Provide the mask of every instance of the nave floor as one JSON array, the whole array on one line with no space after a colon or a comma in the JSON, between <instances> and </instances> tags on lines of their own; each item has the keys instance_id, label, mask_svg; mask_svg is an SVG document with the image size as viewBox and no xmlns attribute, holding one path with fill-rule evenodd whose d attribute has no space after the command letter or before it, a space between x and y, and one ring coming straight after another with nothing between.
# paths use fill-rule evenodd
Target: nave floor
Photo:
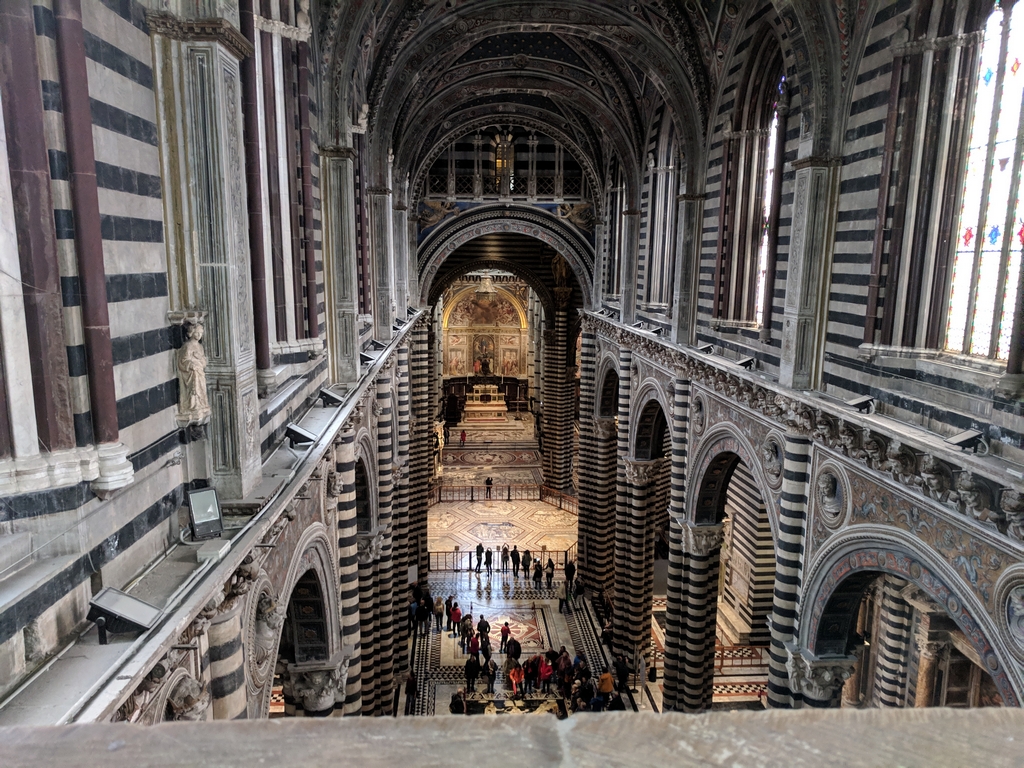
<instances>
[{"instance_id":1,"label":"nave floor","mask_svg":"<svg viewBox=\"0 0 1024 768\"><path fill-rule=\"evenodd\" d=\"M454 593L461 607L473 613L475 622L483 615L491 625L492 648L500 647L500 628L506 620L523 648L523 658L552 649L557 651L563 644L572 656L581 651L593 670L599 671L612 660L599 641L599 629L595 615L586 598L577 601L576 608L560 615L556 596L557 580L553 589L534 589L531 582L498 573L491 575L461 572L433 574L429 577L431 595L445 597ZM464 666L468 656L462 653L452 633L432 631L416 638L413 664L419 685L419 694L414 711L416 715L447 715L452 694L466 685ZM489 714L523 714L556 710L565 713L559 696L539 694L527 697L525 702L513 702L499 676L494 695L484 693L486 687L482 680L478 682L476 691L470 695L470 709ZM404 685L398 712L405 712ZM504 654L493 653L499 665L505 661ZM624 699L627 707L632 707L630 699Z\"/></svg>"}]
</instances>

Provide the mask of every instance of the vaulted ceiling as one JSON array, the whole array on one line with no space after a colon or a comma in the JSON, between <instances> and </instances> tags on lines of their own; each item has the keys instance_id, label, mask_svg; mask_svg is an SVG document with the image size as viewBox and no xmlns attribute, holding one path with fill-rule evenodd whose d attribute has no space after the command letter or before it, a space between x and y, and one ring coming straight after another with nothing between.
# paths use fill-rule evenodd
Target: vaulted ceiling
<instances>
[{"instance_id":1,"label":"vaulted ceiling","mask_svg":"<svg viewBox=\"0 0 1024 768\"><path fill-rule=\"evenodd\" d=\"M581 163L604 175L613 162L640 170L652 121L663 108L671 111L681 147L697 146L705 134L717 67L738 12L737 5L716 0L661 0L639 3L618 0L419 0L339 0L320 9L321 52L333 78L333 96L353 124L364 122L374 159L372 171L382 183L390 156L396 178L417 177L438 147L469 127L517 124L562 137Z\"/></svg>"}]
</instances>

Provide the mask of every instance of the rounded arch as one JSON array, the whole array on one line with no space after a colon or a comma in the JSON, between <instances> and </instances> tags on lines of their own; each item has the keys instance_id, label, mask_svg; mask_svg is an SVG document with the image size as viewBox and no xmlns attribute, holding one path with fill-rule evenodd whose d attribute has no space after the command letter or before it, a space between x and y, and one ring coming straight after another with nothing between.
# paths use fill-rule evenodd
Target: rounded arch
<instances>
[{"instance_id":1,"label":"rounded arch","mask_svg":"<svg viewBox=\"0 0 1024 768\"><path fill-rule=\"evenodd\" d=\"M516 311L520 330L528 327L526 312L519 299L509 291L499 285L495 285L494 290L503 298L507 300ZM442 328L449 327L450 314L461 301L479 291L479 286L468 286L453 296L449 306L443 308L442 319Z\"/></svg>"},{"instance_id":2,"label":"rounded arch","mask_svg":"<svg viewBox=\"0 0 1024 768\"><path fill-rule=\"evenodd\" d=\"M688 523L692 525L713 525L717 523L717 511L721 510L729 480L739 460L743 461L753 478L757 491L765 505L773 539L777 541L778 523L778 510L756 451L746 438L731 424L721 423L706 432L693 455L690 465L693 469L688 473L687 496Z\"/></svg>"},{"instance_id":3,"label":"rounded arch","mask_svg":"<svg viewBox=\"0 0 1024 768\"><path fill-rule=\"evenodd\" d=\"M640 384L635 393L631 392L630 398L634 404L630 407L630 455L639 460L652 460L664 457L664 442L667 436L671 440L668 415L671 411L668 406L668 399L659 384L652 379L645 379Z\"/></svg>"},{"instance_id":4,"label":"rounded arch","mask_svg":"<svg viewBox=\"0 0 1024 768\"><path fill-rule=\"evenodd\" d=\"M604 361L599 370L599 379L600 384L596 404L596 418L613 418L617 416L618 409L619 389L620 382L617 369L613 366Z\"/></svg>"},{"instance_id":5,"label":"rounded arch","mask_svg":"<svg viewBox=\"0 0 1024 768\"><path fill-rule=\"evenodd\" d=\"M892 574L912 583L942 607L960 629L983 662L985 670L992 678L1006 706L1021 706L1018 692L1022 684L1018 667L1004 661L1012 657L999 643L998 630L982 604L967 590L956 587L959 578L942 563L922 552L910 538L895 531L858 525L859 530L843 533L820 555L807 573L799 642L816 655L844 655L849 644L860 600L869 583L879 574Z\"/></svg>"},{"instance_id":6,"label":"rounded arch","mask_svg":"<svg viewBox=\"0 0 1024 768\"><path fill-rule=\"evenodd\" d=\"M340 605L338 594L338 575L327 528L323 523L315 522L305 529L296 545L285 579L276 597L272 586L264 573L250 593L245 630L249 654L247 674L250 684L250 717L267 718L274 679L274 666L280 654L283 635L288 629L285 619L295 595L296 588L302 578L309 574L315 579L318 593L317 597L322 607L316 619L321 622L324 660L334 658L342 652L340 621L336 607Z\"/></svg>"},{"instance_id":7,"label":"rounded arch","mask_svg":"<svg viewBox=\"0 0 1024 768\"><path fill-rule=\"evenodd\" d=\"M356 453L354 465L355 471L354 491L355 495L357 531L363 533L371 531L375 527L377 518L377 495L371 491L377 487L377 459L375 450L367 432L356 443Z\"/></svg>"},{"instance_id":8,"label":"rounded arch","mask_svg":"<svg viewBox=\"0 0 1024 768\"><path fill-rule=\"evenodd\" d=\"M538 208L520 206L491 205L477 207L443 223L420 245L418 253L420 300L428 305L438 294L433 283L443 263L458 247L483 235L507 233L529 236L549 246L565 259L579 284L585 309L590 309L593 301L593 278L594 256L592 247L566 223L552 214ZM494 262L489 261L486 266L507 269L529 281L521 268L517 270L510 261L498 267L499 259ZM473 269L466 269L453 276L445 275L447 283ZM543 293L551 297L550 288L545 287Z\"/></svg>"}]
</instances>

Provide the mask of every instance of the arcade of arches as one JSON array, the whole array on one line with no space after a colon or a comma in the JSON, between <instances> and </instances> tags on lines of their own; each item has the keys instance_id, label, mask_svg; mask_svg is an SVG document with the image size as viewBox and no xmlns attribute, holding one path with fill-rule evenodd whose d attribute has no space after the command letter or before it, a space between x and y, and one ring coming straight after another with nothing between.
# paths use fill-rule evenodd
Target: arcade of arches
<instances>
[{"instance_id":1,"label":"arcade of arches","mask_svg":"<svg viewBox=\"0 0 1024 768\"><path fill-rule=\"evenodd\" d=\"M410 618L410 603L453 595L466 611L489 618L494 649L507 620L525 660L550 648L587 658L545 691L514 698L515 654L492 650L499 669L492 694L481 679L464 704L474 712L570 712L604 706L688 712L727 708L1019 706L1024 693L1024 140L1022 136L1024 2L983 0L520 2L509 0L4 0L0 19L0 725L443 713L458 694L468 657L454 631ZM539 579L503 568L503 547L540 557ZM622 656L632 676L610 696L594 684ZM580 588L566 590L568 563Z\"/></svg>"}]
</instances>

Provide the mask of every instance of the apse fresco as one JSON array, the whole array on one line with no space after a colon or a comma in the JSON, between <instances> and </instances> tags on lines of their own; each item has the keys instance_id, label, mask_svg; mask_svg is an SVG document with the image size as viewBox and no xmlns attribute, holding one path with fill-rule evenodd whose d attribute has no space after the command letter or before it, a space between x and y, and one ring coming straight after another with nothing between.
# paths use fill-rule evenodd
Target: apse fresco
<instances>
[{"instance_id":1,"label":"apse fresco","mask_svg":"<svg viewBox=\"0 0 1024 768\"><path fill-rule=\"evenodd\" d=\"M444 323L444 353L445 375L451 377L474 376L498 376L519 378L526 375L526 356L528 333L523 320L526 315L526 307L520 297L526 294L526 286L513 279L498 283L488 280L459 282L447 292L446 298L452 302Z\"/></svg>"}]
</instances>

